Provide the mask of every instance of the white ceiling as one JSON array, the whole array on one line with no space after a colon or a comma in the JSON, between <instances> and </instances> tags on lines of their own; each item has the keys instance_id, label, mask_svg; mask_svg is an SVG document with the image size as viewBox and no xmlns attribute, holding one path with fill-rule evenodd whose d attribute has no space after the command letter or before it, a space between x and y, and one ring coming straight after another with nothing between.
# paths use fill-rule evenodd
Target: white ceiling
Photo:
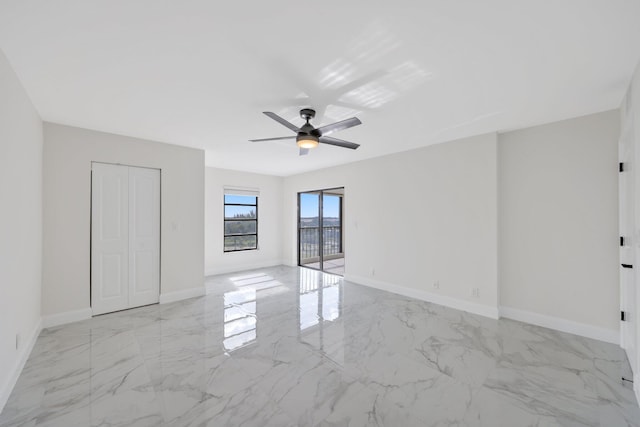
<instances>
[{"instance_id":1,"label":"white ceiling","mask_svg":"<svg viewBox=\"0 0 640 427\"><path fill-rule=\"evenodd\" d=\"M208 166L275 174L282 176L373 157L481 133L513 129L618 108L640 55L640 1L618 0L455 0L336 1L308 2L304 1L118 0L0 0L0 44L44 120L204 149ZM260 113L270 110L301 126L298 109L310 106L317 110L316 127L356 115L364 125L331 135L362 144L356 151L323 145L300 158L294 141L250 143L248 139L291 135L291 131Z\"/></svg>"}]
</instances>

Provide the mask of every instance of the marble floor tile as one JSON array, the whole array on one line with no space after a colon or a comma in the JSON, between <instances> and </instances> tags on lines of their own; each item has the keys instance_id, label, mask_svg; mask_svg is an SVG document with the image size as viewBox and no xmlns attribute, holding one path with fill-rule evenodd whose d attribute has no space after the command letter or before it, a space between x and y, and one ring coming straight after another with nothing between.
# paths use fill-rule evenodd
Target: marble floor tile
<instances>
[{"instance_id":1,"label":"marble floor tile","mask_svg":"<svg viewBox=\"0 0 640 427\"><path fill-rule=\"evenodd\" d=\"M516 405L526 405L540 415L548 415L573 425L582 425L595 426L599 425L598 416L598 407L599 401L594 387L595 381L591 374L555 367L544 366L528 367L506 363L500 363L485 381L484 387L496 392Z\"/></svg>"},{"instance_id":2,"label":"marble floor tile","mask_svg":"<svg viewBox=\"0 0 640 427\"><path fill-rule=\"evenodd\" d=\"M530 427L534 426L538 427L549 426L583 426L584 424L571 420L563 419L541 410L531 402L510 399L487 388L482 388L475 393L472 399L472 402L464 416L463 421L460 425L495 427ZM604 424L613 426L617 424Z\"/></svg>"},{"instance_id":3,"label":"marble floor tile","mask_svg":"<svg viewBox=\"0 0 640 427\"><path fill-rule=\"evenodd\" d=\"M338 276L309 269L279 266L206 278L207 296L161 305L153 305L106 315L42 331L0 418L0 427L35 426L389 426L640 426L640 411L632 389L620 379L630 370L624 352L617 346L509 320L494 320L350 283Z\"/></svg>"},{"instance_id":4,"label":"marble floor tile","mask_svg":"<svg viewBox=\"0 0 640 427\"><path fill-rule=\"evenodd\" d=\"M602 401L598 407L599 423L600 426L640 426L640 409L636 403L622 403L607 401Z\"/></svg>"},{"instance_id":5,"label":"marble floor tile","mask_svg":"<svg viewBox=\"0 0 640 427\"><path fill-rule=\"evenodd\" d=\"M366 388L363 385L347 375L336 366L319 356L312 355L294 364L279 364L260 378L256 385L266 393L299 425L312 426L318 423L331 414L333 408L345 399L357 394Z\"/></svg>"},{"instance_id":6,"label":"marble floor tile","mask_svg":"<svg viewBox=\"0 0 640 427\"><path fill-rule=\"evenodd\" d=\"M423 420L419 418L414 414L399 407L386 399L377 392L371 389L365 388L353 396L350 396L337 403L333 408L331 414L318 424L317 427L365 427L374 426L378 427L387 426L405 426L407 427L428 425Z\"/></svg>"}]
</instances>

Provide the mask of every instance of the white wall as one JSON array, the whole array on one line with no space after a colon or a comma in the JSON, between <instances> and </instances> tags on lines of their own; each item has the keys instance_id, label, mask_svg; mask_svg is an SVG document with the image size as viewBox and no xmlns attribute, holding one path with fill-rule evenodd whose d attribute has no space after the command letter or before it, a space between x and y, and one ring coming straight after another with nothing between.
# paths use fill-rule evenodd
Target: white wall
<instances>
[{"instance_id":1,"label":"white wall","mask_svg":"<svg viewBox=\"0 0 640 427\"><path fill-rule=\"evenodd\" d=\"M81 311L86 313L90 305L90 219L91 161L97 161L161 169L161 302L188 295L193 296L204 291L204 151L49 123L44 123L44 230L43 253L43 315L49 316ZM74 320L72 315L66 320Z\"/></svg>"},{"instance_id":2,"label":"white wall","mask_svg":"<svg viewBox=\"0 0 640 427\"><path fill-rule=\"evenodd\" d=\"M292 266L296 264L296 200L297 192L327 188L345 187L344 222L346 265L345 277L349 280L374 286L495 317L497 313L497 200L496 134L489 134L418 149L318 171L287 177L284 181L284 261ZM472 296L472 288L479 288L479 297ZM432 285L439 280L439 290Z\"/></svg>"},{"instance_id":3,"label":"white wall","mask_svg":"<svg viewBox=\"0 0 640 427\"><path fill-rule=\"evenodd\" d=\"M282 260L282 191L283 179L279 177L214 168L206 168L205 173L205 275L211 275L281 264ZM258 201L258 250L233 252L224 253L223 248L224 239L223 220L223 193L224 187L245 188L257 189L260 193Z\"/></svg>"},{"instance_id":4,"label":"white wall","mask_svg":"<svg viewBox=\"0 0 640 427\"><path fill-rule=\"evenodd\" d=\"M0 53L0 412L30 351L30 345L39 331L41 295L42 213L42 122L21 84L1 50ZM16 335L20 335L18 346L16 350Z\"/></svg>"},{"instance_id":5,"label":"white wall","mask_svg":"<svg viewBox=\"0 0 640 427\"><path fill-rule=\"evenodd\" d=\"M550 317L561 323L566 320L602 329L603 339L617 340L619 314L618 269L618 177L617 169L618 111L611 111L574 119L502 134L498 142L500 242L500 304L504 307Z\"/></svg>"}]
</instances>

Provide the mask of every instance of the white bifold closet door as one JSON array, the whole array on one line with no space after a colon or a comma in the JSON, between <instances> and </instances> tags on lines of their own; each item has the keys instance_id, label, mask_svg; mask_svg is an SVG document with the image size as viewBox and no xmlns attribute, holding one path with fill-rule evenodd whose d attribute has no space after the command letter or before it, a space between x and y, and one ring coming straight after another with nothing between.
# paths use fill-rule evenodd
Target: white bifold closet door
<instances>
[{"instance_id":1,"label":"white bifold closet door","mask_svg":"<svg viewBox=\"0 0 640 427\"><path fill-rule=\"evenodd\" d=\"M93 163L92 167L91 294L92 313L96 315L159 302L160 216L160 170L99 163Z\"/></svg>"}]
</instances>

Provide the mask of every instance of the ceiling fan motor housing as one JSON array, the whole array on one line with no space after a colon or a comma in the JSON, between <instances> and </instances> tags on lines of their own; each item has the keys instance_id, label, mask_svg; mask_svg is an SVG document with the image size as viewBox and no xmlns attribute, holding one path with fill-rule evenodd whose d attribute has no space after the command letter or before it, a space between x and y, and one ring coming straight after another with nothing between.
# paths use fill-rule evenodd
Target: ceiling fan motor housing
<instances>
[{"instance_id":1,"label":"ceiling fan motor housing","mask_svg":"<svg viewBox=\"0 0 640 427\"><path fill-rule=\"evenodd\" d=\"M300 127L299 134L312 134L315 129L311 124L307 123Z\"/></svg>"}]
</instances>

